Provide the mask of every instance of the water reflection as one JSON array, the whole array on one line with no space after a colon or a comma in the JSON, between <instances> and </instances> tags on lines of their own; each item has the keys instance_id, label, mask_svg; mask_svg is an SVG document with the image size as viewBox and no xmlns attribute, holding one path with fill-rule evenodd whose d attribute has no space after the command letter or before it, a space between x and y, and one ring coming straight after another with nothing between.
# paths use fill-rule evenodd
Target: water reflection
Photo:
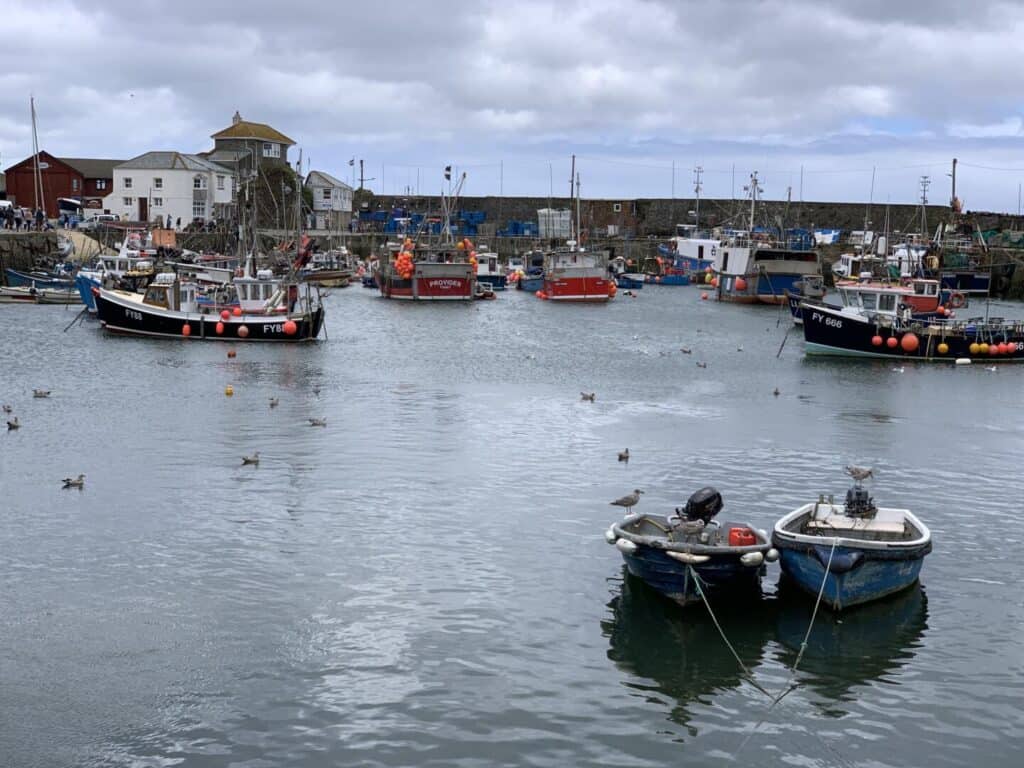
<instances>
[{"instance_id":1,"label":"water reflection","mask_svg":"<svg viewBox=\"0 0 1024 768\"><path fill-rule=\"evenodd\" d=\"M886 599L837 614L824 610L818 611L799 669L799 680L829 701L823 713L840 717L847 712L834 703L855 700L854 688L874 681L889 682L888 678L908 663L916 654L927 626L927 597L920 584L915 584L912 588ZM782 647L779 660L788 668L792 667L807 629L814 603L787 579L780 581L777 605L777 639Z\"/></svg>"},{"instance_id":2,"label":"water reflection","mask_svg":"<svg viewBox=\"0 0 1024 768\"><path fill-rule=\"evenodd\" d=\"M743 673L735 659L728 651L708 614L701 605L683 609L624 570L621 591L608 603L612 616L602 622L602 629L609 642L608 657L623 671L652 682L626 681L626 685L642 692L656 691L670 697L677 703L671 709L671 720L686 727L691 719L689 705L695 703L708 704L715 693L740 686L743 681ZM773 634L769 601L753 604L746 603L731 610L727 605L716 606L716 613L725 633L750 672L763 660L765 646Z\"/></svg>"}]
</instances>

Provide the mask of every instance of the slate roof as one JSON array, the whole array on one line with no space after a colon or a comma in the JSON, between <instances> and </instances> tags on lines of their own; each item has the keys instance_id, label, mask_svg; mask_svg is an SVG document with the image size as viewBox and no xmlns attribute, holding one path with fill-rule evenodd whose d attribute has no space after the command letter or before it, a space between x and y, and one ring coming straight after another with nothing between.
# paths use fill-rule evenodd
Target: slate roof
<instances>
[{"instance_id":1,"label":"slate roof","mask_svg":"<svg viewBox=\"0 0 1024 768\"><path fill-rule=\"evenodd\" d=\"M198 156L171 151L151 151L120 164L119 167L129 169L164 170L181 170L227 174L232 173L229 169Z\"/></svg>"},{"instance_id":2,"label":"slate roof","mask_svg":"<svg viewBox=\"0 0 1024 768\"><path fill-rule=\"evenodd\" d=\"M307 177L306 183L310 184L313 176L319 176L330 186L335 187L353 189L350 185L322 171L310 171Z\"/></svg>"},{"instance_id":3,"label":"slate roof","mask_svg":"<svg viewBox=\"0 0 1024 768\"><path fill-rule=\"evenodd\" d=\"M91 179L111 179L113 176L113 168L118 165L123 164L124 160L110 159L70 158L56 158L81 173L84 178Z\"/></svg>"}]
</instances>

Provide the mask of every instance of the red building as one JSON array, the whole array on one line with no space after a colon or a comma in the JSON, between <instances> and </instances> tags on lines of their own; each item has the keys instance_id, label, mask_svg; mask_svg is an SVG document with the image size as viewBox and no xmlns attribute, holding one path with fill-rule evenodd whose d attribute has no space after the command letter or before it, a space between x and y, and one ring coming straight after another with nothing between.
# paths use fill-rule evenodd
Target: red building
<instances>
[{"instance_id":1,"label":"red building","mask_svg":"<svg viewBox=\"0 0 1024 768\"><path fill-rule=\"evenodd\" d=\"M44 151L39 151L39 168L42 179L43 201L47 218L59 217L57 198L72 198L80 200L83 207L102 210L104 197L112 191L113 168L123 160L67 158L57 158ZM32 209L37 205L34 180L35 156L31 156L6 169L7 199L20 206Z\"/></svg>"}]
</instances>

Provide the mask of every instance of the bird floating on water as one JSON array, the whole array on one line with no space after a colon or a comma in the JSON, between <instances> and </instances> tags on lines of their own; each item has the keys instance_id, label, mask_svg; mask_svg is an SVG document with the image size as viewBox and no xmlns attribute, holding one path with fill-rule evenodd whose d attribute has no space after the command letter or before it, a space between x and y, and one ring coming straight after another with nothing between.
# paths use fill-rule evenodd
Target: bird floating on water
<instances>
[{"instance_id":1,"label":"bird floating on water","mask_svg":"<svg viewBox=\"0 0 1024 768\"><path fill-rule=\"evenodd\" d=\"M638 503L640 495L644 493L641 489L633 489L635 491L609 503L612 505L623 507L629 512L630 509Z\"/></svg>"},{"instance_id":2,"label":"bird floating on water","mask_svg":"<svg viewBox=\"0 0 1024 768\"><path fill-rule=\"evenodd\" d=\"M313 386L312 390L315 396L319 397L321 390L322 389L318 386Z\"/></svg>"},{"instance_id":3,"label":"bird floating on water","mask_svg":"<svg viewBox=\"0 0 1024 768\"><path fill-rule=\"evenodd\" d=\"M699 361L696 363L697 367L703 368L707 368L708 366L707 362L703 362Z\"/></svg>"},{"instance_id":4,"label":"bird floating on water","mask_svg":"<svg viewBox=\"0 0 1024 768\"><path fill-rule=\"evenodd\" d=\"M987 371L993 372L997 371L997 366L992 365L994 366L986 366L985 369Z\"/></svg>"},{"instance_id":5,"label":"bird floating on water","mask_svg":"<svg viewBox=\"0 0 1024 768\"><path fill-rule=\"evenodd\" d=\"M595 402L596 398L596 393L589 393L581 392L581 401Z\"/></svg>"},{"instance_id":6,"label":"bird floating on water","mask_svg":"<svg viewBox=\"0 0 1024 768\"><path fill-rule=\"evenodd\" d=\"M277 407L279 403L279 399L276 397L271 397L273 398L269 398L269 408L273 408Z\"/></svg>"},{"instance_id":7,"label":"bird floating on water","mask_svg":"<svg viewBox=\"0 0 1024 768\"><path fill-rule=\"evenodd\" d=\"M692 354L692 349L685 347L680 347L680 352L684 354Z\"/></svg>"},{"instance_id":8,"label":"bird floating on water","mask_svg":"<svg viewBox=\"0 0 1024 768\"><path fill-rule=\"evenodd\" d=\"M898 366L900 367L896 367L892 368L892 371L898 373L902 373L906 370L904 366Z\"/></svg>"},{"instance_id":9,"label":"bird floating on water","mask_svg":"<svg viewBox=\"0 0 1024 768\"><path fill-rule=\"evenodd\" d=\"M45 398L50 396L51 392L50 390L33 389L33 398Z\"/></svg>"},{"instance_id":10,"label":"bird floating on water","mask_svg":"<svg viewBox=\"0 0 1024 768\"><path fill-rule=\"evenodd\" d=\"M780 391L778 387L775 387L773 391L773 395L777 397L780 395Z\"/></svg>"},{"instance_id":11,"label":"bird floating on water","mask_svg":"<svg viewBox=\"0 0 1024 768\"><path fill-rule=\"evenodd\" d=\"M8 404L4 404L2 407L3 413L8 414L12 413L12 408L13 407Z\"/></svg>"},{"instance_id":12,"label":"bird floating on water","mask_svg":"<svg viewBox=\"0 0 1024 768\"><path fill-rule=\"evenodd\" d=\"M65 489L76 488L80 489L84 488L85 474L80 474L75 478L64 478L62 481L63 485L62 488Z\"/></svg>"},{"instance_id":13,"label":"bird floating on water","mask_svg":"<svg viewBox=\"0 0 1024 768\"><path fill-rule=\"evenodd\" d=\"M7 421L7 430L15 430L19 428L20 424L16 416L11 419Z\"/></svg>"},{"instance_id":14,"label":"bird floating on water","mask_svg":"<svg viewBox=\"0 0 1024 768\"><path fill-rule=\"evenodd\" d=\"M258 465L260 460L258 450L253 455L249 456L242 456L242 465Z\"/></svg>"},{"instance_id":15,"label":"bird floating on water","mask_svg":"<svg viewBox=\"0 0 1024 768\"><path fill-rule=\"evenodd\" d=\"M628 462L630 458L630 453L628 448L618 453L618 462Z\"/></svg>"},{"instance_id":16,"label":"bird floating on water","mask_svg":"<svg viewBox=\"0 0 1024 768\"><path fill-rule=\"evenodd\" d=\"M869 477L873 477L873 472L872 468L853 465L846 465L845 470L858 484Z\"/></svg>"},{"instance_id":17,"label":"bird floating on water","mask_svg":"<svg viewBox=\"0 0 1024 768\"><path fill-rule=\"evenodd\" d=\"M309 418L308 421L310 426L317 427L325 427L327 423L327 418Z\"/></svg>"}]
</instances>

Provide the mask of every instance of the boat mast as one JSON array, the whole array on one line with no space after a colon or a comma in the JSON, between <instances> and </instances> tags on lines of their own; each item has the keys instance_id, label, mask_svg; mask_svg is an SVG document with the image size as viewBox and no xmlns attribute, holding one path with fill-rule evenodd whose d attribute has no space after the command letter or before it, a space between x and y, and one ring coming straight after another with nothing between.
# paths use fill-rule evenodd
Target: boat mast
<instances>
[{"instance_id":1,"label":"boat mast","mask_svg":"<svg viewBox=\"0 0 1024 768\"><path fill-rule=\"evenodd\" d=\"M759 193L763 191L759 186L759 182L757 176L758 172L755 170L751 175L750 180L750 184L748 188L750 195L751 204L749 218L748 235L752 235L754 227L756 208Z\"/></svg>"},{"instance_id":2,"label":"boat mast","mask_svg":"<svg viewBox=\"0 0 1024 768\"><path fill-rule=\"evenodd\" d=\"M696 197L695 216L695 230L699 230L700 196L702 189L702 181L703 167L699 165L694 168L694 188Z\"/></svg>"},{"instance_id":3,"label":"boat mast","mask_svg":"<svg viewBox=\"0 0 1024 768\"><path fill-rule=\"evenodd\" d=\"M32 134L32 141L34 162L33 171L34 200L35 204L34 210L40 210L45 204L40 164L36 117L36 113L34 105L34 97L30 96L30 107Z\"/></svg>"}]
</instances>

